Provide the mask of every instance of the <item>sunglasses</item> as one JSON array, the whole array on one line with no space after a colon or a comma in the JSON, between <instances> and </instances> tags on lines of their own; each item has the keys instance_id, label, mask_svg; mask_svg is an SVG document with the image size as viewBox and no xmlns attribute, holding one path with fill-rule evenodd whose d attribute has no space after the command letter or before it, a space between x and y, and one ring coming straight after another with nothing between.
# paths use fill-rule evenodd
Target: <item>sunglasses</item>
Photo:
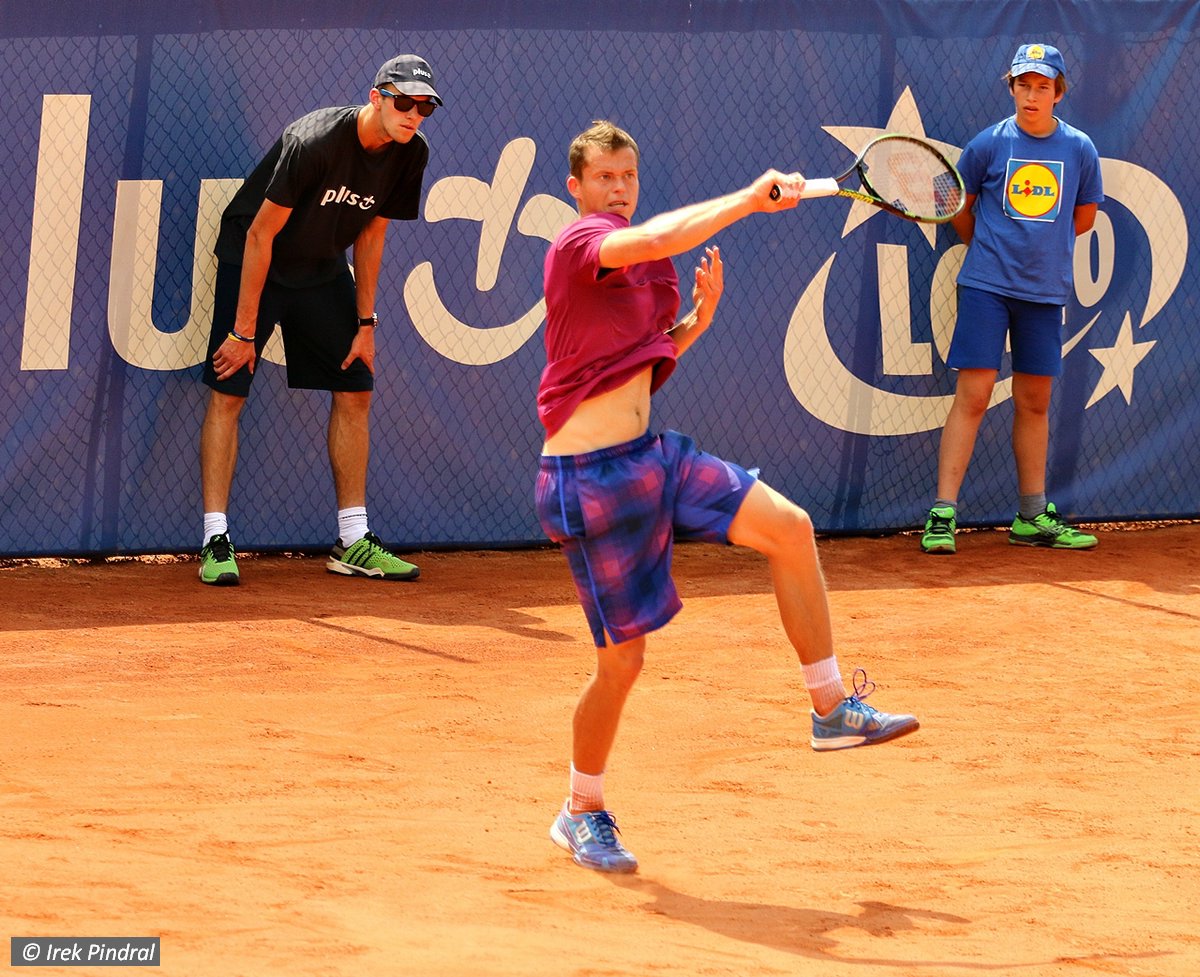
<instances>
[{"instance_id":1,"label":"sunglasses","mask_svg":"<svg viewBox=\"0 0 1200 977\"><path fill-rule=\"evenodd\" d=\"M402 93L396 93L383 89L378 89L381 95L391 98L397 110L403 113L407 113L415 106L419 115L423 118L427 118L432 115L437 106L432 100L426 101L418 101Z\"/></svg>"}]
</instances>

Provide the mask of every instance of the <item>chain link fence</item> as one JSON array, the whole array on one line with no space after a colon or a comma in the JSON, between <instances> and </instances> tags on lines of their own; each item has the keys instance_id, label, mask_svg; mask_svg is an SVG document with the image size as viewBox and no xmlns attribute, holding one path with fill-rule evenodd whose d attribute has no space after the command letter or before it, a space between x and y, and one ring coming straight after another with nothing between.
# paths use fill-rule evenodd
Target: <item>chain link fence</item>
<instances>
[{"instance_id":1,"label":"chain link fence","mask_svg":"<svg viewBox=\"0 0 1200 977\"><path fill-rule=\"evenodd\" d=\"M145 14L86 36L47 36L0 21L0 74L9 93L0 161L13 193L0 208L0 237L8 257L0 275L0 555L162 552L198 548L201 531L197 440L207 392L199 380L211 313L216 223L224 203L289 122L319 106L363 103L377 65L410 50L429 59L447 105L422 125L432 147L420 220L391 225L383 266L368 501L373 529L402 548L540 543L530 493L541 437L533 401L543 363L541 265L549 239L574 213L565 189L567 142L594 118L609 118L633 132L642 147L640 218L745 185L769 166L834 176L875 131L909 131L956 149L1013 108L1001 75L1027 28L1023 5L996 5L982 25L975 4L878 0L851 17L824 4L698 4L671 30L627 12L603 28L538 4L485 26L399 28L274 26L159 31ZM703 447L749 467L810 510L821 531L862 532L915 527L933 494L938 436L954 387L943 360L954 318L953 278L964 251L951 229L912 225L841 200L814 200L786 215L752 217L718 235L728 279L718 320L655 399L655 425L690 432ZM1083 4L1046 11L1036 37L1066 52L1072 85L1059 114L1091 134L1105 160L1106 200L1094 231L1079 240L1076 297L1067 309L1065 370L1052 406L1050 489L1061 510L1087 520L1187 516L1200 512L1200 460L1181 446L1200 419L1200 352L1191 313L1200 296L1187 259L1198 149L1179 136L1200 49L1186 5ZM326 547L335 536L335 505L325 446L328 395L287 389L278 337L273 339L245 412L229 519L239 549ZM1008 521L1015 499L1007 367L960 498L964 525ZM701 250L676 260L685 284ZM445 22L460 23L463 5L450 3Z\"/></svg>"}]
</instances>

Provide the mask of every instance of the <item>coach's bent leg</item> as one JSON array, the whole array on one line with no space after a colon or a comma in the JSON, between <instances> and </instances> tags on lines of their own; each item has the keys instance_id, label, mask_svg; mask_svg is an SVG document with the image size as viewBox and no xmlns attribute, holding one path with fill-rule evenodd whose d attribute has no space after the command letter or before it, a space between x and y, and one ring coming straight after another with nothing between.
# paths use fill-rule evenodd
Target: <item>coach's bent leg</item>
<instances>
[{"instance_id":1,"label":"coach's bent leg","mask_svg":"<svg viewBox=\"0 0 1200 977\"><path fill-rule=\"evenodd\" d=\"M366 505L366 480L369 451L369 418L371 398L371 391L333 391L327 439L330 464L333 477L338 508L342 509Z\"/></svg>"},{"instance_id":2,"label":"coach's bent leg","mask_svg":"<svg viewBox=\"0 0 1200 977\"><path fill-rule=\"evenodd\" d=\"M771 570L774 588L784 630L803 664L812 664L833 656L832 631L825 585L816 548L814 529L809 514L763 482L755 482L730 526L728 535L731 543L751 547L766 556Z\"/></svg>"},{"instance_id":3,"label":"coach's bent leg","mask_svg":"<svg viewBox=\"0 0 1200 977\"><path fill-rule=\"evenodd\" d=\"M642 669L646 638L640 637L630 641L597 649L597 667L581 695L573 718L573 766L578 771L593 775L603 773L615 738L624 704Z\"/></svg>"},{"instance_id":4,"label":"coach's bent leg","mask_svg":"<svg viewBox=\"0 0 1200 977\"><path fill-rule=\"evenodd\" d=\"M205 512L227 512L228 499L236 465L238 449L238 422L247 398L211 390L202 425L199 444L202 491Z\"/></svg>"}]
</instances>

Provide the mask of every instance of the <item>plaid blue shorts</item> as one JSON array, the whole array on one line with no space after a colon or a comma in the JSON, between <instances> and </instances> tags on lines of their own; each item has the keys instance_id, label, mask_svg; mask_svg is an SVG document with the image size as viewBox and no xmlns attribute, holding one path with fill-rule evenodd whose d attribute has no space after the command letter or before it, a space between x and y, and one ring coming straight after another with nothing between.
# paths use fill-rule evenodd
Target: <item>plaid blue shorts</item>
<instances>
[{"instance_id":1,"label":"plaid blue shorts","mask_svg":"<svg viewBox=\"0 0 1200 977\"><path fill-rule=\"evenodd\" d=\"M698 449L691 438L669 430L661 435L646 434L637 440L576 456L542 456L535 489L538 517L548 537L563 546L596 647L604 647L606 633L614 644L628 641L664 626L683 607L670 574L673 541L681 539L728 543L728 528L755 480L745 470Z\"/></svg>"}]
</instances>

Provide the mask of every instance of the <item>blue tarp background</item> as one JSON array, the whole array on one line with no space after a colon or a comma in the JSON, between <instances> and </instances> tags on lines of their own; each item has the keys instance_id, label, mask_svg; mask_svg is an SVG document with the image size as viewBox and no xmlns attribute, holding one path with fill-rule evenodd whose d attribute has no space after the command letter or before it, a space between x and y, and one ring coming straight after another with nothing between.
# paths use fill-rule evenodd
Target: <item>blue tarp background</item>
<instances>
[{"instance_id":1,"label":"blue tarp background","mask_svg":"<svg viewBox=\"0 0 1200 977\"><path fill-rule=\"evenodd\" d=\"M825 177L841 170L872 131L902 128L957 148L1013 108L1001 78L1017 44L1038 39L1064 50L1072 86L1058 114L1091 134L1104 160L1107 199L1094 232L1080 240L1076 300L1067 308L1065 371L1053 404L1049 490L1061 509L1087 520L1185 516L1200 513L1200 335L1194 321L1200 290L1189 244L1200 180L1194 85L1200 71L1197 4L1168 2L988 3L959 0L574 4L202 2L178 6L103 2L68 8L9 0L0 9L3 107L0 293L0 556L193 550L201 542L197 439L205 395L195 343L206 335L212 264L202 243L223 198L293 119L318 106L363 102L376 66L397 52L416 51L431 61L448 104L423 126L433 148L421 220L392 228L384 265L369 501L374 529L404 547L517 544L541 540L530 493L541 436L532 401L543 361L538 301L545 243L567 214L565 145L593 118L610 117L637 135L642 151L641 217L736 188L771 165ZM719 235L728 281L718 321L655 401L656 425L682 429L801 502L824 531L877 531L917 525L934 487L938 435L954 382L941 359L953 308L952 276L962 249L950 228L925 229L824 199L784 216L751 218ZM287 388L281 366L264 362L246 413L230 516L239 548L321 547L333 540L333 493L324 453L325 400ZM1001 384L960 499L965 524L1010 520L1016 487L1009 447L1010 405Z\"/></svg>"}]
</instances>

